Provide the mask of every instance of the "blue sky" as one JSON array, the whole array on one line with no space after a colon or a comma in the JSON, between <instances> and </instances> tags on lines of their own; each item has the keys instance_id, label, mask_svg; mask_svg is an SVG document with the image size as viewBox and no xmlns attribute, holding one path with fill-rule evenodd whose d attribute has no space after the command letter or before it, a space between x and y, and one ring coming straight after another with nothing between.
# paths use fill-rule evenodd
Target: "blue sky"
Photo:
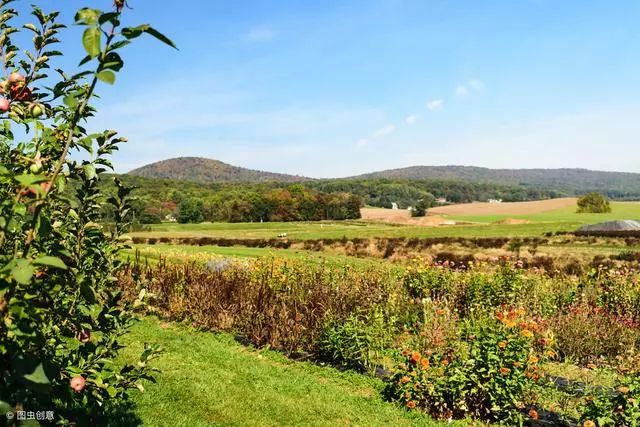
<instances>
[{"instance_id":1,"label":"blue sky","mask_svg":"<svg viewBox=\"0 0 640 427\"><path fill-rule=\"evenodd\" d=\"M129 23L149 22L175 40L181 51L173 51L149 39L124 50L125 67L114 87L101 86L100 114L93 126L119 129L130 141L115 158L120 173L150 162L177 156L204 156L247 167L319 177L346 176L369 171L420 164L435 165L458 164L494 167L573 167L640 172L640 2L530 0L476 1L395 0L315 1L130 0ZM110 0L77 3L108 8ZM70 34L69 41L79 47L77 33Z\"/></svg>"}]
</instances>

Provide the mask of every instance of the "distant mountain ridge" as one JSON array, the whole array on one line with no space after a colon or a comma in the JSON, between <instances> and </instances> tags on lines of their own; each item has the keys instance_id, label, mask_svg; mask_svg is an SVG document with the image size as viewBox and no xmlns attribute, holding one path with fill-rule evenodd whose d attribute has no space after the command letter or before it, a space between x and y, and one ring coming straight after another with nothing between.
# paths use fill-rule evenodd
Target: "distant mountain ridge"
<instances>
[{"instance_id":1,"label":"distant mountain ridge","mask_svg":"<svg viewBox=\"0 0 640 427\"><path fill-rule=\"evenodd\" d=\"M471 166L452 166L415 166L381 171L364 174L352 177L359 179L375 179L379 178L413 180L458 180L480 182L496 183L572 191L583 191L587 190L629 192L638 193L640 189L640 173L597 171L579 168L537 169L493 169Z\"/></svg>"},{"instance_id":2,"label":"distant mountain ridge","mask_svg":"<svg viewBox=\"0 0 640 427\"><path fill-rule=\"evenodd\" d=\"M489 183L562 191L571 194L581 193L587 191L601 191L623 197L628 194L640 195L640 173L594 171L586 169L572 168L548 169L491 169L482 167L450 165L452 166L416 166L380 171L338 179L346 180L379 179L425 181L457 181ZM289 183L316 180L308 177L255 170L231 165L217 160L195 157L179 157L153 163L130 171L129 175L153 178L163 178L208 183L247 183L278 182Z\"/></svg>"},{"instance_id":3,"label":"distant mountain ridge","mask_svg":"<svg viewBox=\"0 0 640 427\"><path fill-rule=\"evenodd\" d=\"M296 182L310 180L306 177L262 171L235 166L216 160L197 157L179 157L152 163L130 171L129 175L151 178L160 178L199 182L204 183L216 182L233 183L253 183L274 181L279 182Z\"/></svg>"}]
</instances>

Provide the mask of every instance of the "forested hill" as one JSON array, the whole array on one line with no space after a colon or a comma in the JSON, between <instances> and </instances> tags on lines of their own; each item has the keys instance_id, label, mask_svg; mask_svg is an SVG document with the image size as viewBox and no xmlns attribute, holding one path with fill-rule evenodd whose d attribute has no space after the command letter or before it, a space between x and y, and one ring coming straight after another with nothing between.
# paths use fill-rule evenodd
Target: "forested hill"
<instances>
[{"instance_id":1,"label":"forested hill","mask_svg":"<svg viewBox=\"0 0 640 427\"><path fill-rule=\"evenodd\" d=\"M424 187L420 182L453 182L485 185L491 187L501 186L527 193L531 192L556 193L560 195L574 195L596 190L616 199L640 199L640 174L634 173L594 171L585 169L494 169L469 166L415 166L369 173L349 178L333 179L314 179L301 176L261 171L230 165L217 160L194 157L180 157L153 163L131 171L127 175L151 178L161 178L206 184L247 183L251 184L272 182L283 183L305 182L311 185L330 182L337 183L346 191L350 191L345 181L384 180L395 182L401 181L406 185ZM523 199L529 199L536 194L530 194ZM451 195L445 190L443 197Z\"/></svg>"},{"instance_id":2,"label":"forested hill","mask_svg":"<svg viewBox=\"0 0 640 427\"><path fill-rule=\"evenodd\" d=\"M233 166L217 160L195 157L179 157L152 163L128 172L129 175L151 178L160 178L209 183L219 182L230 183L239 183L280 182L296 182L308 180L306 177L262 171Z\"/></svg>"},{"instance_id":3,"label":"forested hill","mask_svg":"<svg viewBox=\"0 0 640 427\"><path fill-rule=\"evenodd\" d=\"M393 169L360 175L354 178L365 179L378 178L412 180L456 180L473 182L496 183L541 188L569 193L582 193L588 191L598 191L606 193L613 197L622 197L640 194L640 174L636 173L594 171L585 169L493 169L469 166L413 166L404 168Z\"/></svg>"}]
</instances>

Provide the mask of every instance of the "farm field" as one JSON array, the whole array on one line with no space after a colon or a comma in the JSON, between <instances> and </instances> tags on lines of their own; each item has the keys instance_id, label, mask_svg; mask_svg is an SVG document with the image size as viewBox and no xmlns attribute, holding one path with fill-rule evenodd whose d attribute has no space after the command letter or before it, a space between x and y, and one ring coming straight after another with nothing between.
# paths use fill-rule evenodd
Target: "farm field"
<instances>
[{"instance_id":1,"label":"farm field","mask_svg":"<svg viewBox=\"0 0 640 427\"><path fill-rule=\"evenodd\" d=\"M248 259L268 257L276 257L289 259L325 261L335 264L365 264L381 261L368 258L357 258L338 253L309 251L305 250L264 248L254 248L238 246L230 247L224 247L209 245L198 246L190 245L157 244L153 245L134 245L132 249L125 252L125 257L132 259L138 253L142 259L155 262L162 258L172 263L199 262L206 262L217 259L232 258Z\"/></svg>"},{"instance_id":2,"label":"farm field","mask_svg":"<svg viewBox=\"0 0 640 427\"><path fill-rule=\"evenodd\" d=\"M560 199L565 205L549 211L544 210L549 201L527 202L529 206L540 204L532 213L523 214L520 207L508 214L501 209L494 213L483 208L484 212L478 215L474 204L458 205L451 215L443 215L442 218L465 223L458 225L421 226L380 222L381 215L376 221L342 221L251 223L213 223L185 224L167 223L152 225L150 231L129 233L133 237L153 237L157 238L200 237L230 238L241 239L273 238L285 232L289 239L305 240L309 239L393 237L509 237L542 236L545 232L573 231L583 225L610 220L640 218L640 203L632 202L612 202L612 213L600 214L575 214L575 206L566 206L566 199ZM508 219L523 220L527 223L509 223ZM398 216L398 211L388 210L390 216ZM371 209L383 213L384 209ZM402 215L408 215L404 210ZM463 208L470 208L466 212Z\"/></svg>"}]
</instances>

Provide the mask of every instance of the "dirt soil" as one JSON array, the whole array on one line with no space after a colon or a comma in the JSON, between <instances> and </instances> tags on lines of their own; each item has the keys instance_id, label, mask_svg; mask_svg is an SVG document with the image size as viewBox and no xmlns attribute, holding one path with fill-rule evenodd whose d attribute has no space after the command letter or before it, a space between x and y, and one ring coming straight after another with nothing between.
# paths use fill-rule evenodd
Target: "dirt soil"
<instances>
[{"instance_id":1,"label":"dirt soil","mask_svg":"<svg viewBox=\"0 0 640 427\"><path fill-rule=\"evenodd\" d=\"M428 216L415 218L411 217L409 211L404 209L392 210L394 209L370 208L361 208L362 220L391 223L413 225L431 226L446 225L455 225L455 222L450 220L445 219L437 215L430 215Z\"/></svg>"},{"instance_id":2,"label":"dirt soil","mask_svg":"<svg viewBox=\"0 0 640 427\"><path fill-rule=\"evenodd\" d=\"M572 206L576 206L577 198L559 198L555 199L537 201L493 203L479 202L451 205L432 208L429 209L429 214L442 215L519 215L534 214L552 211Z\"/></svg>"}]
</instances>

